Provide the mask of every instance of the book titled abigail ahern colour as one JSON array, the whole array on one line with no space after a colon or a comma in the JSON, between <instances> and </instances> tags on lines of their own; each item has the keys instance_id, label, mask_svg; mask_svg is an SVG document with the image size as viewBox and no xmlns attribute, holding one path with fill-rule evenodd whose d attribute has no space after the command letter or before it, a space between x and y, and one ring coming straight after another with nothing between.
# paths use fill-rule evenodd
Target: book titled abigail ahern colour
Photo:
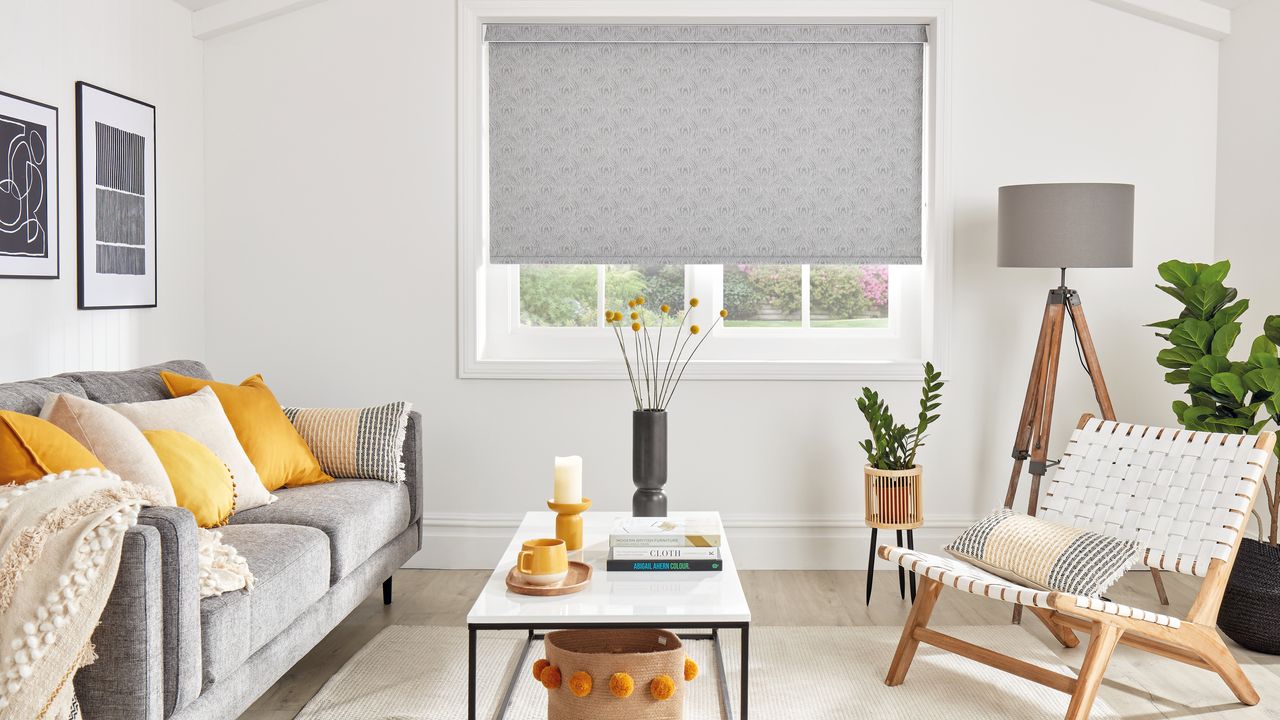
<instances>
[{"instance_id":1,"label":"book titled abigail ahern colour","mask_svg":"<svg viewBox=\"0 0 1280 720\"><path fill-rule=\"evenodd\" d=\"M721 544L722 529L715 514L707 513L701 514L694 513L678 518L663 518L643 517L621 518L615 521L610 534L610 546L614 548L660 548L683 547L718 548Z\"/></svg>"}]
</instances>

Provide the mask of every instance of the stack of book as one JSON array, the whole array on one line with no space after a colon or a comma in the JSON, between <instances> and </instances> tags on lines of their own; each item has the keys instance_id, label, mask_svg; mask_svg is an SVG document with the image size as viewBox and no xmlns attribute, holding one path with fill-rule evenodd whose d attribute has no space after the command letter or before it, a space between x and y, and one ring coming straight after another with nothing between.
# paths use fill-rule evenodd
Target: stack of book
<instances>
[{"instance_id":1,"label":"stack of book","mask_svg":"<svg viewBox=\"0 0 1280 720\"><path fill-rule=\"evenodd\" d=\"M621 518L614 522L610 535L610 553L607 563L607 571L667 572L716 571L723 569L720 551L722 531L717 515L710 513L701 514L691 513L679 518Z\"/></svg>"}]
</instances>

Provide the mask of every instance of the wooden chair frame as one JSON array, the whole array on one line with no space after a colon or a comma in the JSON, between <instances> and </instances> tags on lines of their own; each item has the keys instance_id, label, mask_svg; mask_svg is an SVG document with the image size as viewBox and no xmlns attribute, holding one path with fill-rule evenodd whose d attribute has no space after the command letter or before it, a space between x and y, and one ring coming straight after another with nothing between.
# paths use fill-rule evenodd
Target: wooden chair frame
<instances>
[{"instance_id":1,"label":"wooden chair frame","mask_svg":"<svg viewBox=\"0 0 1280 720\"><path fill-rule=\"evenodd\" d=\"M1257 492L1253 493L1245 514L1245 522L1236 536L1227 559L1212 559L1188 616L1175 626L1112 614L1079 606L1073 595L1049 593L1049 608L1024 605L1064 647L1073 648L1079 644L1075 631L1088 632L1090 639L1078 678L1063 674L945 635L929 628L927 623L945 584L925 576L907 619L885 681L889 687L903 683L919 644L923 642L1071 695L1066 720L1087 720L1096 697L1105 671L1117 644L1123 644L1218 674L1242 704L1255 705L1261 699L1216 630L1216 621L1225 589ZM1253 448L1271 453L1276 441L1274 433L1260 433ZM1093 416L1086 414L1077 427L1081 430ZM887 548L880 548L881 557L888 559Z\"/></svg>"}]
</instances>

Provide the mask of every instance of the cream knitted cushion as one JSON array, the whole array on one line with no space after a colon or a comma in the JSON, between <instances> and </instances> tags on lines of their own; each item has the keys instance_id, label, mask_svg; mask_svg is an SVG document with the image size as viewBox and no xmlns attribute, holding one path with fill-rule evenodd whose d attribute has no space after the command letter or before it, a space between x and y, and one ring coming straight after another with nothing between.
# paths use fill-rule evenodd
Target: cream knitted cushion
<instances>
[{"instance_id":1,"label":"cream knitted cushion","mask_svg":"<svg viewBox=\"0 0 1280 720\"><path fill-rule=\"evenodd\" d=\"M1056 591L1095 598L1119 579L1139 559L1138 541L1120 539L1029 516L1007 509L998 509L965 531L945 549L948 553L1008 580L1038 589Z\"/></svg>"}]
</instances>

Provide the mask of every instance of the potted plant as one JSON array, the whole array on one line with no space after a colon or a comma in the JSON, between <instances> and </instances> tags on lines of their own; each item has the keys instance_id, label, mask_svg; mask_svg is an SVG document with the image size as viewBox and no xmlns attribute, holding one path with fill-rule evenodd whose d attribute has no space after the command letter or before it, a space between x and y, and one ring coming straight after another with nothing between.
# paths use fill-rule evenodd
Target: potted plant
<instances>
[{"instance_id":1,"label":"potted plant","mask_svg":"<svg viewBox=\"0 0 1280 720\"><path fill-rule=\"evenodd\" d=\"M1227 260L1210 265L1171 260L1159 265L1159 275L1170 284L1156 286L1180 302L1183 308L1177 318L1150 324L1167 332L1156 333L1171 345L1157 354L1157 363L1169 369L1164 378L1171 384L1184 387L1189 400L1174 400L1173 411L1179 423L1189 430L1255 435L1272 422L1280 422L1280 358L1276 357L1280 339L1280 316L1268 316L1263 325L1264 333L1253 340L1247 359L1234 361L1228 357L1242 329L1239 319L1249 307L1248 299L1239 299L1237 290L1223 285L1231 266ZM1244 648L1280 655L1280 496L1280 470L1273 481L1264 476L1265 499L1269 516L1264 541L1263 520L1254 512L1259 525L1259 540L1243 539L1225 594L1217 622L1224 632Z\"/></svg>"},{"instance_id":2,"label":"potted plant","mask_svg":"<svg viewBox=\"0 0 1280 720\"><path fill-rule=\"evenodd\" d=\"M866 387L862 388L862 396L857 399L857 405L867 422L871 437L859 443L868 457L864 470L867 485L867 520L885 526L918 524L922 467L916 463L917 453L925 443L927 429L939 419L943 381L931 363L926 363L919 413L914 428L896 422L886 402L874 391Z\"/></svg>"}]
</instances>

